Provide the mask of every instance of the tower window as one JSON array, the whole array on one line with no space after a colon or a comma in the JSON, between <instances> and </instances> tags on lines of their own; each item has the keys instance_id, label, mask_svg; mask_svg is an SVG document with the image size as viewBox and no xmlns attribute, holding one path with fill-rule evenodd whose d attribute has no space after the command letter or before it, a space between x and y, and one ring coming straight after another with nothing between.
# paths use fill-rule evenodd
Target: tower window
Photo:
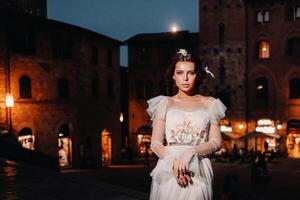
<instances>
[{"instance_id":1,"label":"tower window","mask_svg":"<svg viewBox=\"0 0 300 200\"><path fill-rule=\"evenodd\" d=\"M270 45L268 41L260 41L258 44L258 57L261 59L265 59L270 58Z\"/></svg>"}]
</instances>

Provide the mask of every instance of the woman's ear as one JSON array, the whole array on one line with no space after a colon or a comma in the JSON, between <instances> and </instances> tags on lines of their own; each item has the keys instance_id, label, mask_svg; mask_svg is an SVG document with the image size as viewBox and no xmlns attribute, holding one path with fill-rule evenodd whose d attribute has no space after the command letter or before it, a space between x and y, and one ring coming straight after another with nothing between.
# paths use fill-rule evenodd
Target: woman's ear
<instances>
[{"instance_id":1,"label":"woman's ear","mask_svg":"<svg viewBox=\"0 0 300 200\"><path fill-rule=\"evenodd\" d=\"M174 75L172 76L173 80L175 80L175 76Z\"/></svg>"}]
</instances>

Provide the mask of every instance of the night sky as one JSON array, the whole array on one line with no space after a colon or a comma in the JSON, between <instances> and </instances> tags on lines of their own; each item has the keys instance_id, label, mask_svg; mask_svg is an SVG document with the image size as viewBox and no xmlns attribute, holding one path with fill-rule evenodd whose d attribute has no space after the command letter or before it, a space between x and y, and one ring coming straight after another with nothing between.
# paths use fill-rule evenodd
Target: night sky
<instances>
[{"instance_id":1,"label":"night sky","mask_svg":"<svg viewBox=\"0 0 300 200\"><path fill-rule=\"evenodd\" d=\"M199 0L48 0L48 18L80 26L103 34L116 39L123 41L139 33L150 33L170 31L170 27L174 24L178 26L180 30L188 30L191 32L197 32L199 27L198 22L198 4ZM127 55L126 48L121 48L121 66L127 66Z\"/></svg>"}]
</instances>

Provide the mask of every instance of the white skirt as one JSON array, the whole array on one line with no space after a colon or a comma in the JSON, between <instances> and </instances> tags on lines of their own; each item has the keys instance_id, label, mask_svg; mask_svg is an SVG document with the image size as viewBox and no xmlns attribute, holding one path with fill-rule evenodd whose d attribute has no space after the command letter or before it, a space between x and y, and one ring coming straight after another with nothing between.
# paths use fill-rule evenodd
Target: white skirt
<instances>
[{"instance_id":1,"label":"white skirt","mask_svg":"<svg viewBox=\"0 0 300 200\"><path fill-rule=\"evenodd\" d=\"M175 200L173 199L182 200L212 200L213 195L212 188L213 172L211 163L209 159L200 157L194 156L190 163L190 170L192 173L192 179L193 183L184 188L178 185L172 169L174 159L179 157L183 151L191 146L167 146L167 156L163 159L159 159L156 166L150 174L152 177L152 181L150 195L150 200Z\"/></svg>"}]
</instances>

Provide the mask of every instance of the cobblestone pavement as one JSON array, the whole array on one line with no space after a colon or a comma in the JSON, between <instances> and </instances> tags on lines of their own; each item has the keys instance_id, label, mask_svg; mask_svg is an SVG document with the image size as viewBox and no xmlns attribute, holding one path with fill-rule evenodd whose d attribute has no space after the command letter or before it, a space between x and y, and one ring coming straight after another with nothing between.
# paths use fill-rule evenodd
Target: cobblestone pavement
<instances>
[{"instance_id":1,"label":"cobblestone pavement","mask_svg":"<svg viewBox=\"0 0 300 200\"><path fill-rule=\"evenodd\" d=\"M149 199L148 195L151 183L151 178L149 174L155 164L154 162L149 168L140 165L113 165L108 168L95 170L89 170L73 169L65 170L59 173L38 168L28 165L20 164L0 159L0 199L47 199L71 199L88 199L107 199L124 200ZM269 181L261 183L255 183L250 180L250 169L248 164L242 164L234 163L230 164L213 162L213 167L215 175L214 182L214 200L225 199L252 200L289 200L300 199L300 159L296 160L290 159L277 159L268 165L269 175L272 179Z\"/></svg>"},{"instance_id":2,"label":"cobblestone pavement","mask_svg":"<svg viewBox=\"0 0 300 200\"><path fill-rule=\"evenodd\" d=\"M248 200L291 200L300 199L300 159L296 160L290 159L275 159L273 162L268 164L268 175L272 178L269 181L257 183L251 181L250 174L250 167L248 164L230 163L220 163L212 162L215 176L214 177L214 200L225 199ZM74 169L65 171L63 172L64 176L81 177L87 177L99 180L100 181L131 188L147 193L150 191L151 179L149 174L156 162L153 162L150 168L147 168L142 165L112 165L108 168L99 170L78 170Z\"/></svg>"},{"instance_id":3,"label":"cobblestone pavement","mask_svg":"<svg viewBox=\"0 0 300 200\"><path fill-rule=\"evenodd\" d=\"M149 199L148 194L141 192L105 183L99 181L91 178L81 177L64 176L59 173L43 169L28 165L17 163L3 159L0 159L0 200L13 200L17 199L24 200L74 200L92 200L96 199L119 200L130 200Z\"/></svg>"}]
</instances>

